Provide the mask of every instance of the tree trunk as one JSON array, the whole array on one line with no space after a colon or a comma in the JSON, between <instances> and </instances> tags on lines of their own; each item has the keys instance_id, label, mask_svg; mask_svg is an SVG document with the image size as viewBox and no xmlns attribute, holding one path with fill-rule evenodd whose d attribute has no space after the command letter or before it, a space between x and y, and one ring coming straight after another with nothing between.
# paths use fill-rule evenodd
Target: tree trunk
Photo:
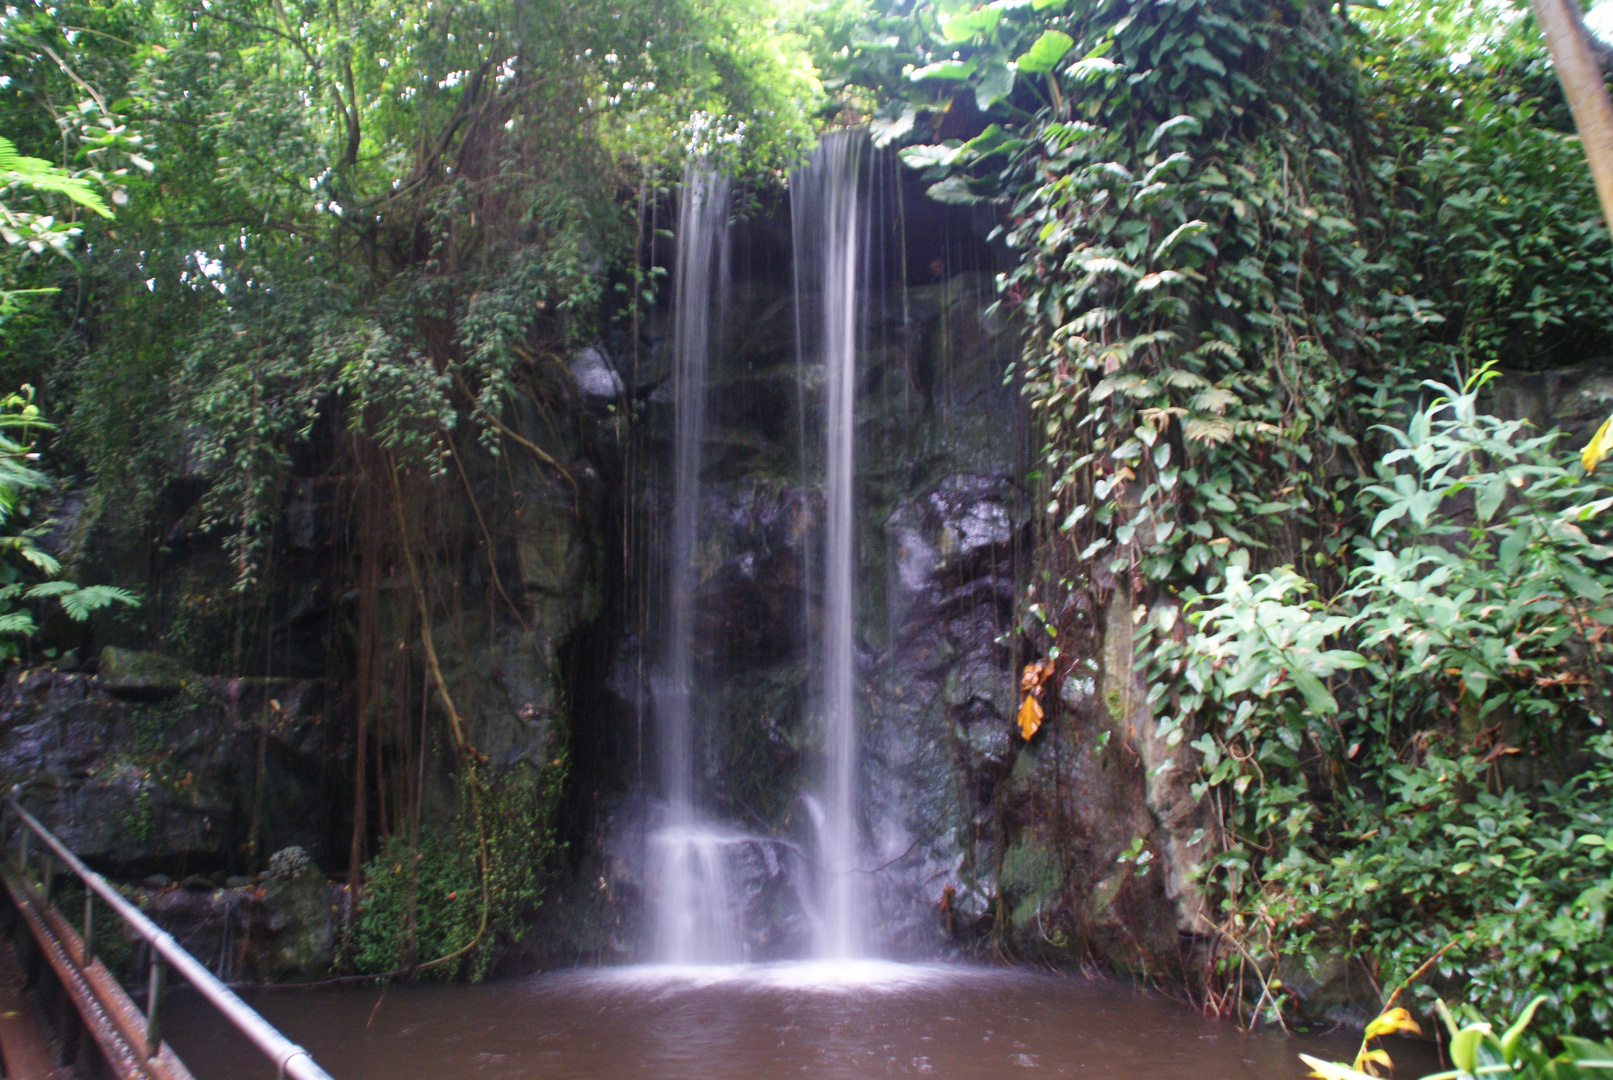
<instances>
[{"instance_id":1,"label":"tree trunk","mask_svg":"<svg viewBox=\"0 0 1613 1080\"><path fill-rule=\"evenodd\" d=\"M1544 34L1560 81L1580 135L1606 222L1613 231L1613 104L1609 98L1601 70L1579 11L1572 0L1531 0L1531 9Z\"/></svg>"}]
</instances>

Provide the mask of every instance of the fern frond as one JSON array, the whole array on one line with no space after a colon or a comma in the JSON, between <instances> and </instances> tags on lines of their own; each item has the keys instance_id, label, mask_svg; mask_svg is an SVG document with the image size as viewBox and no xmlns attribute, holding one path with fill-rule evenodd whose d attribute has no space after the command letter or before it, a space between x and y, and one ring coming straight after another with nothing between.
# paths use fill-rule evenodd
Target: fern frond
<instances>
[{"instance_id":1,"label":"fern frond","mask_svg":"<svg viewBox=\"0 0 1613 1080\"><path fill-rule=\"evenodd\" d=\"M14 143L0 137L0 179L25 186L34 190L59 194L106 218L111 218L114 214L90 182L70 175L66 171L46 160L18 155Z\"/></svg>"},{"instance_id":2,"label":"fern frond","mask_svg":"<svg viewBox=\"0 0 1613 1080\"><path fill-rule=\"evenodd\" d=\"M62 580L55 580L38 584L29 588L25 595L30 599L58 596L62 596L79 591L80 587L74 582Z\"/></svg>"},{"instance_id":3,"label":"fern frond","mask_svg":"<svg viewBox=\"0 0 1613 1080\"><path fill-rule=\"evenodd\" d=\"M59 561L46 552L36 547L31 542L17 545L18 552L24 559L44 572L53 575L60 572L61 568Z\"/></svg>"},{"instance_id":4,"label":"fern frond","mask_svg":"<svg viewBox=\"0 0 1613 1080\"><path fill-rule=\"evenodd\" d=\"M61 604L65 613L76 621L83 621L96 611L118 604L134 607L141 605L137 595L127 590L113 586L95 585L80 588L61 595Z\"/></svg>"},{"instance_id":5,"label":"fern frond","mask_svg":"<svg viewBox=\"0 0 1613 1080\"><path fill-rule=\"evenodd\" d=\"M0 636L8 635L25 636L31 635L35 629L35 624L31 616L25 612L0 613Z\"/></svg>"}]
</instances>

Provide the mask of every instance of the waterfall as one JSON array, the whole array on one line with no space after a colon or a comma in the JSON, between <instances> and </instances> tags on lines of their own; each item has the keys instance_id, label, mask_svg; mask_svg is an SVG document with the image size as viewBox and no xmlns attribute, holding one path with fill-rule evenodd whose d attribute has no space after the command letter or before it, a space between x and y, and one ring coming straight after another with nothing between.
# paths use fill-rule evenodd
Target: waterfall
<instances>
[{"instance_id":1,"label":"waterfall","mask_svg":"<svg viewBox=\"0 0 1613 1080\"><path fill-rule=\"evenodd\" d=\"M692 713L694 594L699 582L696 566L700 516L702 451L705 435L707 371L720 321L720 300L726 293L729 196L727 180L698 162L685 171L677 222L674 276L673 423L673 500L665 656L655 687L660 775L667 810L667 820L651 838L649 867L654 890L652 918L658 959L678 963L726 963L740 959L741 948L723 849L727 837L701 825L695 780L700 730Z\"/></svg>"},{"instance_id":2,"label":"waterfall","mask_svg":"<svg viewBox=\"0 0 1613 1080\"><path fill-rule=\"evenodd\" d=\"M728 860L730 838L712 829L691 823L679 825L675 820L652 834L649 863L651 879L658 883L654 949L658 961L673 964L719 964L739 962L743 957Z\"/></svg>"},{"instance_id":3,"label":"waterfall","mask_svg":"<svg viewBox=\"0 0 1613 1080\"><path fill-rule=\"evenodd\" d=\"M818 802L819 917L818 956L827 960L861 956L865 948L865 904L859 871L858 791L860 731L856 713L854 633L855 605L854 485L856 361L866 211L860 195L860 173L868 136L851 129L826 135L808 162L790 178L802 362L814 354L825 365L826 474L827 525L822 566L824 606L821 659L826 762ZM801 301L806 290L816 292L815 312Z\"/></svg>"}]
</instances>

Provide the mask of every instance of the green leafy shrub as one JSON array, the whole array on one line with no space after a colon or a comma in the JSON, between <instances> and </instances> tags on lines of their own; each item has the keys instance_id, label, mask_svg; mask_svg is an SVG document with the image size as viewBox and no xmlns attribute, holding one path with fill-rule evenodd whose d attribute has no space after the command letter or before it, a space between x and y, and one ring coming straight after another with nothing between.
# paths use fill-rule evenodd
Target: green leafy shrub
<instances>
[{"instance_id":1,"label":"green leafy shrub","mask_svg":"<svg viewBox=\"0 0 1613 1080\"><path fill-rule=\"evenodd\" d=\"M1224 907L1228 927L1277 957L1331 949L1361 959L1387 986L1444 949L1432 981L1412 991L1429 1002L1441 990L1456 991L1484 1012L1506 1012L1539 992L1553 995L1555 1017L1571 1032L1612 1027L1613 946L1606 931L1613 835L1613 748L1607 692L1613 672L1601 641L1613 619L1613 554L1596 531L1613 498L1550 454L1554 439L1477 411L1477 378L1461 392L1431 383L1441 396L1417 414L1358 494L1371 525L1349 551L1347 587L1328 600L1309 599L1309 585L1287 568L1247 578L1235 562L1217 592L1188 599L1193 635L1156 644L1154 675L1168 738L1198 752L1200 796L1215 799L1227 822L1221 850L1207 864L1206 880Z\"/></svg>"},{"instance_id":2,"label":"green leafy shrub","mask_svg":"<svg viewBox=\"0 0 1613 1080\"><path fill-rule=\"evenodd\" d=\"M1541 995L1527 1004L1501 1035L1470 1003L1459 1007L1460 1018L1441 1001L1435 1005L1449 1036L1449 1056L1455 1068L1426 1076L1421 1080L1477 1080L1478 1076L1541 1080L1588 1080L1602 1076L1613 1067L1613 1039L1600 1043L1574 1036L1562 1037L1563 1050L1554 1056L1527 1030L1546 997ZM1320 1080L1372 1080L1373 1074L1362 1069L1391 1064L1385 1051L1368 1048L1375 1038L1393 1031L1418 1030L1404 1009L1390 1009L1369 1025L1354 1067L1300 1055Z\"/></svg>"},{"instance_id":3,"label":"green leafy shrub","mask_svg":"<svg viewBox=\"0 0 1613 1080\"><path fill-rule=\"evenodd\" d=\"M473 776L466 782L480 785L482 820L486 829L486 873L484 881L477 824L467 795L459 817L443 833L424 833L415 845L402 835L391 836L365 866L364 883L350 961L359 972L379 974L420 969L434 977L451 978L462 973L479 980L503 954L518 945L541 898L544 876L555 855L555 815L565 774L563 757L540 767L524 763L500 777Z\"/></svg>"}]
</instances>

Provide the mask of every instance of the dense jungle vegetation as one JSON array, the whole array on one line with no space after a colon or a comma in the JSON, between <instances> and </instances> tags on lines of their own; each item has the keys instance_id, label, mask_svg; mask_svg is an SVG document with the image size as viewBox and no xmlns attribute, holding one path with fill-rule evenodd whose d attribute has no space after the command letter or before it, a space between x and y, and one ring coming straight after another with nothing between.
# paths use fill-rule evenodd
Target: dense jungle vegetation
<instances>
[{"instance_id":1,"label":"dense jungle vegetation","mask_svg":"<svg viewBox=\"0 0 1613 1080\"><path fill-rule=\"evenodd\" d=\"M1129 603L1160 733L1193 764L1214 825L1194 840L1210 959L1194 990L1226 1015L1282 1017L1301 956L1350 962L1421 1011L1442 995L1500 1019L1545 993L1535 1026L1570 1035L1613 1030L1613 733L1613 554L1606 533L1613 493L1577 444L1488 413L1492 378L1613 357L1613 247L1539 32L1521 8L1412 0L1373 9L1310 1L850 0L798 7L753 1L68 0L18 3L0 18L0 169L6 172L0 386L28 386L52 429L29 434L51 476L12 477L6 603L36 603L51 562L27 557L51 487L87 487L91 513L147 530L180 484L196 492L192 519L228 552L235 588L213 607L149 625L171 650L203 638L227 671L256 672L278 585L265 577L293 476L311 467L341 492L359 608L337 666L359 686L358 731L431 708L452 737L464 781L453 835L425 839L400 816L372 852L360 813L351 866L377 883L351 963L380 972L441 956L451 969L482 973L537 898L565 763L500 780L468 739L438 667L430 626L442 608L431 500L466 487L465 447L536 470L556 495L541 512L567 515L590 489L507 423L510 412L565 396L555 360L609 334L631 341L657 289L654 208L687 160L713 159L767 192L826 126L865 124L946 202L982 205L1010 255L998 302L1025 335L1016 371L1040 438L1038 567L1025 595L1027 686L1069 676L1093 645L1092 610ZM420 876L389 881L409 851L427 853L433 892L474 899L446 913L416 912ZM128 620L157 620L161 597L87 596ZM1036 701L1025 731L1057 720L1056 694ZM1126 856L1137 875L1158 858L1141 839ZM36 662L48 644L0 622ZM142 592L141 579L78 581Z\"/></svg>"},{"instance_id":2,"label":"dense jungle vegetation","mask_svg":"<svg viewBox=\"0 0 1613 1080\"><path fill-rule=\"evenodd\" d=\"M1020 374L1047 439L1041 479L1056 529L1036 611L1055 641L1079 637L1080 592L1132 597L1152 705L1179 751L1193 754L1217 825L1201 867L1208 929L1228 938L1219 985L1241 995L1244 965L1320 948L1362 958L1386 993L1437 955L1432 977L1410 989L1421 1000L1455 988L1487 1013L1506 1014L1543 990L1563 1030L1606 1031L1609 1020L1608 711L1606 489L1554 438L1485 416L1480 393L1498 364L1527 369L1606 354L1608 240L1573 137L1525 20L1483 41L1478 59L1458 65L1440 57L1471 28L1451 13L1392 12L1364 29L1327 10L1177 4L1148 9L991 8L882 24L930 62L907 75L922 88L963 81L979 109L1003 117L968 140L909 146L903 160L933 170L939 199L1003 199L1019 266L1002 279L1003 299L1025 315L1029 340ZM1257 1009L1284 1006L1279 977L1263 983Z\"/></svg>"}]
</instances>

